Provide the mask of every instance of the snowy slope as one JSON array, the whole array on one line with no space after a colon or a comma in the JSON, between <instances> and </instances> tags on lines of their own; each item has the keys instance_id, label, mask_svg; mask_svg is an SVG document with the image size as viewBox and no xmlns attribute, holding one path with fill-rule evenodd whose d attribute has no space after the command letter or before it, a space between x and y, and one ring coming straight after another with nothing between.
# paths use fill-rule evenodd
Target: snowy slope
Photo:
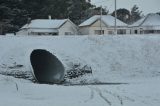
<instances>
[{"instance_id":1,"label":"snowy slope","mask_svg":"<svg viewBox=\"0 0 160 106\"><path fill-rule=\"evenodd\" d=\"M67 36L47 37L0 37L0 72L8 72L17 74L20 72L30 72L29 63L29 55L32 50L41 48L46 49L51 52L58 57L60 61L64 64L66 70L70 69L73 64L79 64L91 66L93 71L92 75L88 75L78 78L71 80L71 83L90 82L100 82L127 83L129 84L111 85L98 85L74 86L54 85L36 84L28 80L20 79L12 78L14 77L0 75L0 106L10 106L12 103L12 106L45 106L54 106L52 105L61 106L105 106L160 106L160 88L159 84L160 78L160 55L160 35L131 35L133 36L127 35L129 36L73 36L65 37ZM21 67L14 67L16 66L23 66Z\"/></svg>"},{"instance_id":2,"label":"snowy slope","mask_svg":"<svg viewBox=\"0 0 160 106\"><path fill-rule=\"evenodd\" d=\"M148 36L140 36L99 36L98 37L94 36L85 36L81 37L77 36L77 37L73 36L67 37L64 36L60 37L0 37L0 51L1 49L0 56L1 60L0 61L1 68L4 67L1 71L7 70L7 66L8 67L14 66L14 64L19 64L25 66L20 69L23 71L29 71L29 53L34 49L42 48L46 49L50 51L61 60L67 71L72 64L79 64L91 66L93 71L93 75L91 79L93 79L104 82L123 82L134 81L135 78L140 78L151 77L160 75L160 70L159 72L160 67L159 62L160 64L160 56L159 58L160 52L160 35Z\"/></svg>"}]
</instances>

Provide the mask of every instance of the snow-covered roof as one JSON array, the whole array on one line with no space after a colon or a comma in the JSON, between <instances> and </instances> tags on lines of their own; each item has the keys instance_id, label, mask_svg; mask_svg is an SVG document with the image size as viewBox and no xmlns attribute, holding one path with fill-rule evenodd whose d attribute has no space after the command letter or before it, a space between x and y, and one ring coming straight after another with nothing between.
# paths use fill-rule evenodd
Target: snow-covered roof
<instances>
[{"instance_id":1,"label":"snow-covered roof","mask_svg":"<svg viewBox=\"0 0 160 106\"><path fill-rule=\"evenodd\" d=\"M115 18L113 16L109 15L102 15L102 20L106 25L110 26L114 26L115 24ZM90 26L91 25L98 20L100 20L100 15L96 15L92 17L85 21L79 25L80 27L85 26ZM117 26L126 26L128 25L118 19L117 20Z\"/></svg>"},{"instance_id":2,"label":"snow-covered roof","mask_svg":"<svg viewBox=\"0 0 160 106\"><path fill-rule=\"evenodd\" d=\"M28 28L58 28L65 23L68 19L59 19L61 20L55 19L50 20L52 19L34 19L36 20L32 20L29 24L24 25L21 29Z\"/></svg>"},{"instance_id":3,"label":"snow-covered roof","mask_svg":"<svg viewBox=\"0 0 160 106\"><path fill-rule=\"evenodd\" d=\"M54 32L58 32L58 29L32 29L29 31L34 32L45 32L43 33L48 32L49 33L50 31L50 33Z\"/></svg>"},{"instance_id":4,"label":"snow-covered roof","mask_svg":"<svg viewBox=\"0 0 160 106\"><path fill-rule=\"evenodd\" d=\"M141 26L139 27L143 26L141 27L152 26L156 26L154 27L159 26L160 26L160 15L156 14L148 14L148 15L139 20L130 26Z\"/></svg>"}]
</instances>

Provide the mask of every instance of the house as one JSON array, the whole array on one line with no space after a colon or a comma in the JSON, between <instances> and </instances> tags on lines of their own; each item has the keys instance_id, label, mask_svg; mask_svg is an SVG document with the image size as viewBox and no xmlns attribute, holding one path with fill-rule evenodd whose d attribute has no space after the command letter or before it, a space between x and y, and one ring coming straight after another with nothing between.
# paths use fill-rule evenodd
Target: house
<instances>
[{"instance_id":1,"label":"house","mask_svg":"<svg viewBox=\"0 0 160 106\"><path fill-rule=\"evenodd\" d=\"M154 34L152 33L156 34L160 34L160 15L156 14L152 14L154 13L150 14L149 14L136 22L130 26L131 28L131 34L152 34L150 33Z\"/></svg>"},{"instance_id":2,"label":"house","mask_svg":"<svg viewBox=\"0 0 160 106\"><path fill-rule=\"evenodd\" d=\"M110 15L105 15L99 16L101 15L96 15L92 17L80 24L79 27L80 29L79 30L82 35L97 35L110 34L114 34L115 30L115 17L114 17ZM116 18L117 24L117 34L129 34L130 32L130 30L125 23L117 19Z\"/></svg>"},{"instance_id":3,"label":"house","mask_svg":"<svg viewBox=\"0 0 160 106\"><path fill-rule=\"evenodd\" d=\"M60 20L56 19L36 19L34 20L33 20L29 23L28 23L21 28L16 34L17 35L75 35L79 32L77 32L78 28L77 27L73 22L68 19L58 19Z\"/></svg>"}]
</instances>

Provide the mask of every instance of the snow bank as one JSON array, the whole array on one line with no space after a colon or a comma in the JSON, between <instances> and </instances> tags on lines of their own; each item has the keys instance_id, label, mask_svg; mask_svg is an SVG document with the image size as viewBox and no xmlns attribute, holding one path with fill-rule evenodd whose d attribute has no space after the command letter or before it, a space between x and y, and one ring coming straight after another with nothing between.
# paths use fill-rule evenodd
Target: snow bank
<instances>
[{"instance_id":1,"label":"snow bank","mask_svg":"<svg viewBox=\"0 0 160 106\"><path fill-rule=\"evenodd\" d=\"M14 78L9 76L4 76L0 74L0 100L1 98L0 106L22 106L20 105L26 106L30 105L39 106L43 106L45 105L50 106L54 105L59 106L72 106L70 105L79 106L140 106L159 106L160 102L160 88L159 84L160 79L159 75L160 75L159 67L160 59L160 36L156 35L152 36L152 35L140 36L75 36L63 37L65 36L49 37L0 37L0 73L4 73L14 75L21 75L25 74L26 78L32 79L32 74L28 73L30 69L29 64L29 59L31 52L35 49L44 49L49 51L55 55L62 63L64 66L66 71L70 69L74 64L76 65L78 64L91 66L93 72L91 76L87 76L87 75L77 78L71 80L72 83L82 82L86 81L93 82L133 82L129 84L113 85L98 85L76 86L52 85L30 83L32 82L28 80Z\"/></svg>"},{"instance_id":2,"label":"snow bank","mask_svg":"<svg viewBox=\"0 0 160 106\"><path fill-rule=\"evenodd\" d=\"M1 60L0 61L0 72L13 72L17 73L22 72L27 72L31 69L28 66L28 57L31 51L35 49L44 49L48 50L52 53L61 61L64 66L66 71L70 69L72 64L78 64L90 66L92 69L92 76L86 76L71 80L77 82L75 81L81 82L85 81L102 82L123 82L138 81L134 79L144 79L145 77L149 78L156 77L160 76L160 70L159 72L160 66L160 36L158 35L128 35L126 36L72 36L40 37L0 37L0 51L1 49L0 56ZM28 72L27 74L29 77L30 75Z\"/></svg>"}]
</instances>

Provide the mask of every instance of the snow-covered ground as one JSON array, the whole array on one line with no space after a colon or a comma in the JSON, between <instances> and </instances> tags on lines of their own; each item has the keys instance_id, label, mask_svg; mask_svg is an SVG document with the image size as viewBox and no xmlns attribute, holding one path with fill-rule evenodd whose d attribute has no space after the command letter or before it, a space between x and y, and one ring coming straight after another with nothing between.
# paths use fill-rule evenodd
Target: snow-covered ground
<instances>
[{"instance_id":1,"label":"snow-covered ground","mask_svg":"<svg viewBox=\"0 0 160 106\"><path fill-rule=\"evenodd\" d=\"M71 79L70 82L72 84L80 84L83 82L92 83L97 82L106 83L126 83L128 84L89 85L82 86L78 85L72 85L68 86L62 85L58 85L36 84L28 80L13 78L12 76L8 76L0 75L0 106L29 106L27 105L36 106L54 106L52 105L61 106L71 106L69 105L78 106L136 106L160 106L160 87L159 83L160 79L160 42L160 35L135 35L129 36L73 36L65 37L67 36L49 37L0 37L0 72L2 73L7 72L16 74L22 72L30 72L29 63L29 56L30 52L34 49L46 49L53 53L64 65L66 70L69 70L72 65L75 64L87 65L91 67L93 72L92 75L86 75L75 79Z\"/></svg>"},{"instance_id":2,"label":"snow-covered ground","mask_svg":"<svg viewBox=\"0 0 160 106\"><path fill-rule=\"evenodd\" d=\"M0 75L0 106L32 106L54 106L52 105L61 106L68 106L72 105L75 106L159 106L160 104L160 88L159 83L160 79L158 78L151 79L146 82L140 83L136 83L117 85L101 85L71 86L55 85L35 84L29 81L28 81L21 79L17 79Z\"/></svg>"}]
</instances>

